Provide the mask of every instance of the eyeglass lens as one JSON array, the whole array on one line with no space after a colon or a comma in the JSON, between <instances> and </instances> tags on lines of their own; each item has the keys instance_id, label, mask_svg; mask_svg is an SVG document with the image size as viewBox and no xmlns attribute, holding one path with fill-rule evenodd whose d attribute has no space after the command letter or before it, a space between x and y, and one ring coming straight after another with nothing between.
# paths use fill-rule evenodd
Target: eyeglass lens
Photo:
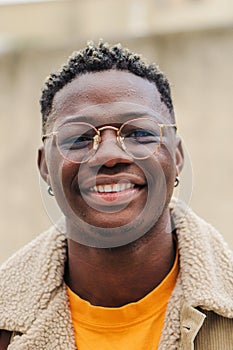
<instances>
[{"instance_id":1,"label":"eyeglass lens","mask_svg":"<svg viewBox=\"0 0 233 350\"><path fill-rule=\"evenodd\" d=\"M160 128L158 124L149 119L144 118L142 119L137 119L127 122L121 127L120 131L120 135L123 139L124 144L127 151L131 156L137 159L142 159L151 155L156 152L159 147L161 142L160 137Z\"/></svg>"},{"instance_id":2,"label":"eyeglass lens","mask_svg":"<svg viewBox=\"0 0 233 350\"><path fill-rule=\"evenodd\" d=\"M94 138L96 134L95 128L88 124L82 123L71 123L61 127L58 131L58 146L63 157L73 162L77 163L84 162L90 158L95 152L93 147L94 143Z\"/></svg>"}]
</instances>

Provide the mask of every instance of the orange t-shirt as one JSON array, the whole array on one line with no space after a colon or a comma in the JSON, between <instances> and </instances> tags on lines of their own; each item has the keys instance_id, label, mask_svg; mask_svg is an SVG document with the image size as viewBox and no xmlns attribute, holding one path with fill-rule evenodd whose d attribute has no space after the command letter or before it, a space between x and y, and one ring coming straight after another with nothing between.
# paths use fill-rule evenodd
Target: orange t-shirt
<instances>
[{"instance_id":1,"label":"orange t-shirt","mask_svg":"<svg viewBox=\"0 0 233 350\"><path fill-rule=\"evenodd\" d=\"M94 306L82 299L67 287L73 324L75 333L76 345L79 350L92 350L96 349L107 350L146 350L157 349L162 331L167 304L175 285L179 270L178 263L178 253L177 255L174 264L170 272L161 283L157 287L138 302L134 302L118 308L113 308Z\"/></svg>"}]
</instances>

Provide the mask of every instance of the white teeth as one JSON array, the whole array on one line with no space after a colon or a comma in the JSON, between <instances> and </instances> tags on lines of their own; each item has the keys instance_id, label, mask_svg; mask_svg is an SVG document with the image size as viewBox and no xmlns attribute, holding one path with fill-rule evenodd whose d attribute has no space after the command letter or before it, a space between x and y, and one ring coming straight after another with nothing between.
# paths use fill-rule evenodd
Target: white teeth
<instances>
[{"instance_id":1,"label":"white teeth","mask_svg":"<svg viewBox=\"0 0 233 350\"><path fill-rule=\"evenodd\" d=\"M119 184L113 184L112 186L112 190L113 192L117 192L121 190L120 189L118 185Z\"/></svg>"},{"instance_id":2,"label":"white teeth","mask_svg":"<svg viewBox=\"0 0 233 350\"><path fill-rule=\"evenodd\" d=\"M90 191L95 192L106 193L119 192L132 188L136 187L135 186L135 185L131 183L121 183L117 184L113 184L101 185L95 186L90 188Z\"/></svg>"},{"instance_id":3,"label":"white teeth","mask_svg":"<svg viewBox=\"0 0 233 350\"><path fill-rule=\"evenodd\" d=\"M104 192L104 187L100 185L101 186L97 186L99 187L97 190L97 191L102 192ZM95 187L96 187L96 186L95 185Z\"/></svg>"},{"instance_id":4,"label":"white teeth","mask_svg":"<svg viewBox=\"0 0 233 350\"><path fill-rule=\"evenodd\" d=\"M112 186L110 185L105 185L104 188L104 192L112 192Z\"/></svg>"}]
</instances>

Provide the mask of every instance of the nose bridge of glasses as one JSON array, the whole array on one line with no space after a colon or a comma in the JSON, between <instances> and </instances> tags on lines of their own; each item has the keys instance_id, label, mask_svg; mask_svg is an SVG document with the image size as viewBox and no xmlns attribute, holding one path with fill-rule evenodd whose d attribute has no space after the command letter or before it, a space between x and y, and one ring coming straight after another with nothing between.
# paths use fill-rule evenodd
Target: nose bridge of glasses
<instances>
[{"instance_id":1,"label":"nose bridge of glasses","mask_svg":"<svg viewBox=\"0 0 233 350\"><path fill-rule=\"evenodd\" d=\"M108 126L104 126L97 129L100 133L101 132L105 130L109 129L113 130L117 132L117 131L120 129L111 125L106 125Z\"/></svg>"},{"instance_id":2,"label":"nose bridge of glasses","mask_svg":"<svg viewBox=\"0 0 233 350\"><path fill-rule=\"evenodd\" d=\"M111 125L109 126L104 126L97 129L97 134L94 138L94 142L93 149L94 147L94 152L92 156L89 160L89 165L92 166L99 164L104 164L111 167L112 166L119 162L124 163L132 161L132 157L125 152L124 146L121 141L119 134L121 129Z\"/></svg>"},{"instance_id":3,"label":"nose bridge of glasses","mask_svg":"<svg viewBox=\"0 0 233 350\"><path fill-rule=\"evenodd\" d=\"M118 138L119 128L109 125L108 126L104 126L97 129L99 136L100 136L99 141L99 142L103 141L110 140L112 138ZM110 137L111 135L111 138Z\"/></svg>"},{"instance_id":4,"label":"nose bridge of glasses","mask_svg":"<svg viewBox=\"0 0 233 350\"><path fill-rule=\"evenodd\" d=\"M104 126L97 129L97 133L98 133L94 139L94 143L93 147L95 151L100 148L104 154L112 153L112 154L116 152L115 146L118 150L117 152L121 151L121 153L123 149L124 153L124 156L126 156L125 151L126 150L124 144L120 135L120 128L110 125L106 125L108 126Z\"/></svg>"}]
</instances>

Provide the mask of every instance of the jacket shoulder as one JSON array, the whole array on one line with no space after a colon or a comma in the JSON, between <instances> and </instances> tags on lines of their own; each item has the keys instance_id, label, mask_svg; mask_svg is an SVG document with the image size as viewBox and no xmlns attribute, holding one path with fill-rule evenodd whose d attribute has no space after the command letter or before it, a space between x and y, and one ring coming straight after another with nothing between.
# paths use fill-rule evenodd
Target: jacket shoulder
<instances>
[{"instance_id":1,"label":"jacket shoulder","mask_svg":"<svg viewBox=\"0 0 233 350\"><path fill-rule=\"evenodd\" d=\"M38 237L22 248L6 261L0 268L0 329L6 329L23 332L27 329L34 320L38 311L44 309L48 302L52 291L63 283L64 264L66 259L66 236L52 226L49 230L39 235Z\"/></svg>"},{"instance_id":2,"label":"jacket shoulder","mask_svg":"<svg viewBox=\"0 0 233 350\"><path fill-rule=\"evenodd\" d=\"M33 273L35 272L32 268L34 264L37 265L41 261L45 259L55 251L65 245L65 238L64 234L60 233L55 227L51 227L50 229L44 232L39 235L33 240L20 249L15 253L0 266L0 289L4 283L7 279L7 275L12 274L13 270L19 271L27 273L31 271Z\"/></svg>"}]
</instances>

